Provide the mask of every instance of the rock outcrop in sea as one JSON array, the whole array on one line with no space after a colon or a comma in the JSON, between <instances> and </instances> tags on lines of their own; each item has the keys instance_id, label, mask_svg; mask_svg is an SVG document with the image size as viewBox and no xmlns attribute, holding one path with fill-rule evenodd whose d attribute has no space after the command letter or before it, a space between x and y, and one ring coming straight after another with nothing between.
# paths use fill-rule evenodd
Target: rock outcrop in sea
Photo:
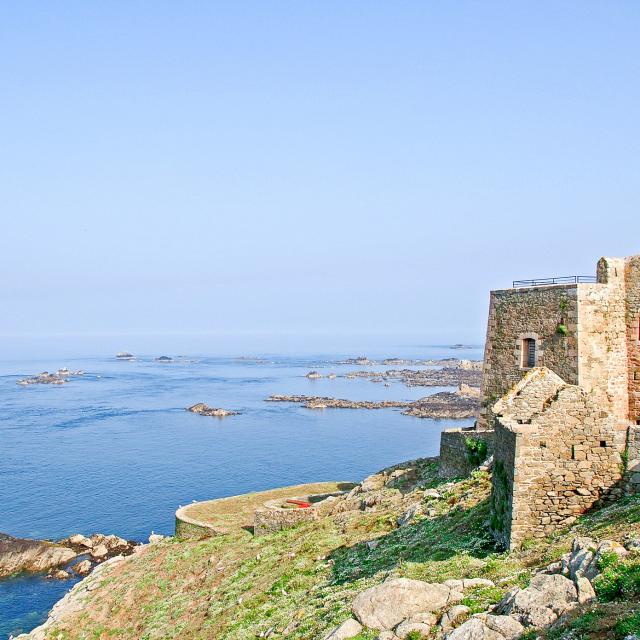
<instances>
[{"instance_id":1,"label":"rock outcrop in sea","mask_svg":"<svg viewBox=\"0 0 640 640\"><path fill-rule=\"evenodd\" d=\"M442 418L455 419L462 419L476 416L480 406L480 394L478 389L462 384L456 392L441 392L413 401L392 400L376 401L359 401L320 396L274 394L266 400L270 402L287 402L298 403L309 409L325 409L329 408L348 409L375 409L400 408L404 409L403 414L423 418L438 419Z\"/></svg>"},{"instance_id":2,"label":"rock outcrop in sea","mask_svg":"<svg viewBox=\"0 0 640 640\"><path fill-rule=\"evenodd\" d=\"M131 554L138 543L113 535L96 534L89 537L77 534L56 542L19 538L0 533L0 578L24 572L34 573L49 572L51 577L63 579L70 577L69 570L84 576L94 565L114 556L119 555L125 556ZM70 567L72 561L77 558L81 561Z\"/></svg>"},{"instance_id":3,"label":"rock outcrop in sea","mask_svg":"<svg viewBox=\"0 0 640 640\"><path fill-rule=\"evenodd\" d=\"M224 417L234 415L238 415L239 412L228 410L227 409L210 407L204 403L198 403L187 408L187 411L201 415L205 416L220 417Z\"/></svg>"},{"instance_id":4,"label":"rock outcrop in sea","mask_svg":"<svg viewBox=\"0 0 640 640\"><path fill-rule=\"evenodd\" d=\"M50 373L46 371L40 373L17 381L17 385L24 386L42 384L49 384L58 385L65 384L70 377L81 376L85 373L83 370L71 371L64 366L54 373Z\"/></svg>"}]
</instances>

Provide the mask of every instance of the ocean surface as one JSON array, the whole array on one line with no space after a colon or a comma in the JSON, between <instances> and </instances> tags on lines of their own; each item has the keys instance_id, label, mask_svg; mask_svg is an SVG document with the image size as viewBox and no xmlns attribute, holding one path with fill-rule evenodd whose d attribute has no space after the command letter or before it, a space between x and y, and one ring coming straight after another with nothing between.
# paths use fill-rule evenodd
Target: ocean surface
<instances>
[{"instance_id":1,"label":"ocean surface","mask_svg":"<svg viewBox=\"0 0 640 640\"><path fill-rule=\"evenodd\" d=\"M267 354L245 357L174 356L173 363L156 362L157 353L139 357L134 361L118 361L114 356L1 361L0 371L0 532L22 537L57 539L76 533L110 533L145 542L151 532L172 534L175 509L190 502L299 483L326 480L357 481L381 468L407 459L438 454L439 433L444 427L468 424L472 421L436 421L400 415L400 410L309 410L293 404L264 402L271 393L321 395L359 400L416 399L444 389L423 387L409 388L395 381L389 387L366 380L340 377L349 371L371 368L336 364L359 353L321 354L301 357ZM43 622L51 606L72 586L73 581L46 580L43 576L22 576L0 582L0 640L32 628ZM369 358L400 357L421 359L454 357L481 359L481 349L452 350L446 347L419 347L381 353L367 352ZM54 372L61 367L87 372L63 385L17 386L18 379L44 371ZM191 414L184 409L197 402L239 411L240 415L219 419ZM313 369L339 375L334 379L308 380L304 374Z\"/></svg>"}]
</instances>

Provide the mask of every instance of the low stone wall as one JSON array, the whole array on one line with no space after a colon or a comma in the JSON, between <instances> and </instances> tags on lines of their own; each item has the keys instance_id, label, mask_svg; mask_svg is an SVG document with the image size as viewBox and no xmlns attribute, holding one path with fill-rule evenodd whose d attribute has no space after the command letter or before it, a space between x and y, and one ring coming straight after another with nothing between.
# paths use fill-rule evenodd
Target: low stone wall
<instances>
[{"instance_id":1,"label":"low stone wall","mask_svg":"<svg viewBox=\"0 0 640 640\"><path fill-rule=\"evenodd\" d=\"M318 518L317 510L313 507L303 508L286 508L282 507L282 500L275 500L267 502L263 507L256 510L254 518L254 536L260 536L294 526L301 522L313 520ZM297 499L303 500L306 498L302 497Z\"/></svg>"},{"instance_id":2,"label":"low stone wall","mask_svg":"<svg viewBox=\"0 0 640 640\"><path fill-rule=\"evenodd\" d=\"M270 500L255 511L254 520L254 536L261 536L294 526L302 522L317 520L322 514L323 500L330 497L340 495L345 492L338 492L329 494L317 494L288 498L310 503L313 505L305 508L293 506L289 507L283 506L286 500L280 499Z\"/></svg>"},{"instance_id":3,"label":"low stone wall","mask_svg":"<svg viewBox=\"0 0 640 640\"><path fill-rule=\"evenodd\" d=\"M462 477L470 474L479 464L478 460L473 460L471 453L467 444L467 440L484 441L487 446L487 457L493 455L494 445L494 431L478 431L474 429L458 429L444 430L441 435L439 465L439 475L445 478Z\"/></svg>"},{"instance_id":4,"label":"low stone wall","mask_svg":"<svg viewBox=\"0 0 640 640\"><path fill-rule=\"evenodd\" d=\"M632 425L629 429L628 437L627 460L627 471L625 479L626 481L626 489L628 493L640 493L640 425Z\"/></svg>"},{"instance_id":5,"label":"low stone wall","mask_svg":"<svg viewBox=\"0 0 640 640\"><path fill-rule=\"evenodd\" d=\"M214 536L221 535L227 532L218 530L215 526L192 518L186 514L186 510L190 504L185 507L181 507L175 514L175 534L178 539L183 540L199 540Z\"/></svg>"}]
</instances>

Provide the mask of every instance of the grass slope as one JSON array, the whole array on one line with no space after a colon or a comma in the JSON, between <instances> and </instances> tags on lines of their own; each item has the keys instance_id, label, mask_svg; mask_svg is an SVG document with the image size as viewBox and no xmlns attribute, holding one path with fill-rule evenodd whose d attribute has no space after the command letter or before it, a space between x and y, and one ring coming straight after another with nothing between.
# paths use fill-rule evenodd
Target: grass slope
<instances>
[{"instance_id":1,"label":"grass slope","mask_svg":"<svg viewBox=\"0 0 640 640\"><path fill-rule=\"evenodd\" d=\"M145 552L111 569L103 586L92 592L84 610L58 623L48 637L60 640L117 638L125 640L188 639L246 640L259 637L317 640L350 615L350 604L357 593L393 575L438 582L451 578L488 577L498 586L466 594L465 603L475 611L483 611L513 585L526 586L533 569L558 559L568 549L575 534L619 540L626 534L639 532L640 502L636 497L584 517L571 529L510 554L497 552L487 534L489 476L479 471L471 477L446 484L437 478L435 465L431 461L419 463L410 481L397 480L379 492L380 500L373 508L348 511L257 539L244 530L197 542L180 542L173 538L148 547ZM635 628L633 620L639 608L637 602L614 602L578 612L565 624L575 638L621 638ZM396 520L411 502L420 502L424 513L400 528ZM440 498L427 498L426 489L440 487ZM377 634L364 631L358 640L373 640ZM557 640L559 631L549 631L549 640Z\"/></svg>"}]
</instances>

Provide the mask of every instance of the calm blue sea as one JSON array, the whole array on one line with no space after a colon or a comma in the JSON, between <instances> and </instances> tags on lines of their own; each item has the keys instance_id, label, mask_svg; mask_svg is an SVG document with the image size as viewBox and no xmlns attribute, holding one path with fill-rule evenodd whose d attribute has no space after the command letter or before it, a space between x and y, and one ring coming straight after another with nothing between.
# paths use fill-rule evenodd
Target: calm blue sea
<instances>
[{"instance_id":1,"label":"calm blue sea","mask_svg":"<svg viewBox=\"0 0 640 640\"><path fill-rule=\"evenodd\" d=\"M171 363L156 363L154 353L130 362L108 357L2 361L0 370L0 530L15 536L56 539L75 533L112 532L129 539L146 540L151 531L172 534L176 507L190 502L296 483L326 480L358 480L383 467L410 458L437 454L440 430L451 423L402 416L399 410L307 410L295 405L264 402L273 393L324 395L360 400L415 399L443 389L437 388L408 388L397 382L388 387L362 379L307 380L305 373L312 369L340 374L362 367L334 364L342 359L360 354L335 353L301 357L261 354L254 359L184 356ZM40 624L51 607L73 583L48 581L39 575L0 581L0 640ZM369 357L481 358L480 350L416 347L398 352L368 353ZM17 379L46 370L52 372L63 366L88 372L64 385L17 386ZM242 414L221 420L187 413L184 408L197 402L237 410Z\"/></svg>"}]
</instances>

